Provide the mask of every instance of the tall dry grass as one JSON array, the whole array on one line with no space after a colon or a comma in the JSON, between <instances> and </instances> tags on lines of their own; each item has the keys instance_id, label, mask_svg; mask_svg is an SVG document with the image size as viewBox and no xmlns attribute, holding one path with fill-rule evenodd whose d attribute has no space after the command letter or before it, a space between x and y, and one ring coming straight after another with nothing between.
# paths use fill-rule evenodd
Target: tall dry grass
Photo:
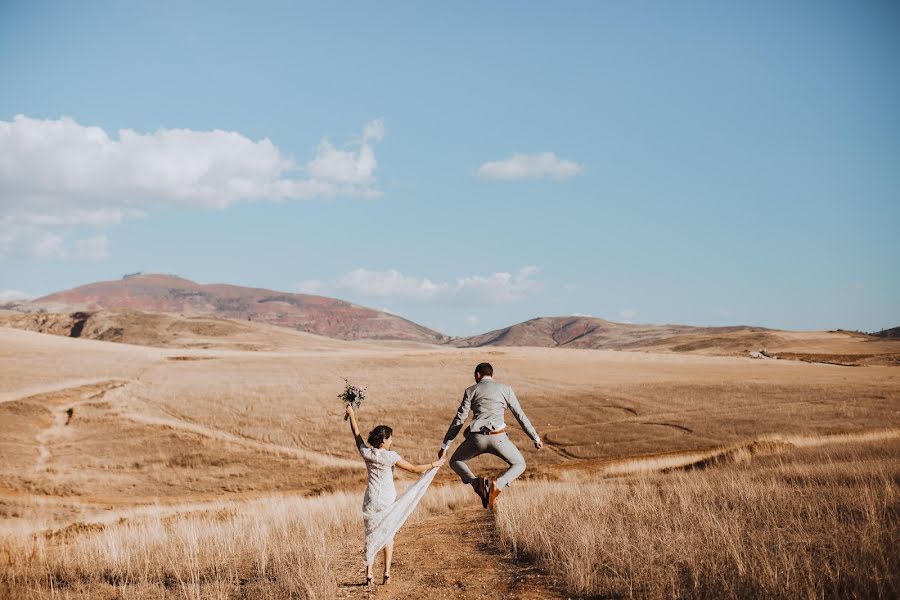
<instances>
[{"instance_id":1,"label":"tall dry grass","mask_svg":"<svg viewBox=\"0 0 900 600\"><path fill-rule=\"evenodd\" d=\"M795 450L786 455L696 470L591 483L536 483L521 487L501 500L496 518L501 540L518 555L533 559L552 573L566 590L576 595L655 598L821 598L826 597L897 598L900 594L900 466L896 459L900 445L896 441L864 450L848 445L838 449Z\"/></svg>"},{"instance_id":2,"label":"tall dry grass","mask_svg":"<svg viewBox=\"0 0 900 600\"><path fill-rule=\"evenodd\" d=\"M179 597L188 599L265 598L333 598L337 589L340 562L358 556L358 571L362 578L362 525L359 512L360 494L337 494L315 498L283 497L240 503L222 503L219 507L196 512L140 518L109 525L77 525L61 531L27 536L10 534L0 538L0 598L146 598ZM462 488L433 487L415 513L413 520L452 509L462 500Z\"/></svg>"}]
</instances>

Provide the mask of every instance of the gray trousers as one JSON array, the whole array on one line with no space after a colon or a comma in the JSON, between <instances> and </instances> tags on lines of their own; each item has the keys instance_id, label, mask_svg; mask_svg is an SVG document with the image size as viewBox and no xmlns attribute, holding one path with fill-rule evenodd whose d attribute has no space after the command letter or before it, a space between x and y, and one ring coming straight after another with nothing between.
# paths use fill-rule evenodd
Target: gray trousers
<instances>
[{"instance_id":1,"label":"gray trousers","mask_svg":"<svg viewBox=\"0 0 900 600\"><path fill-rule=\"evenodd\" d=\"M465 439L450 458L450 465L464 483L470 484L477 478L465 462L484 453L492 454L505 461L510 466L497 480L498 487L502 488L507 486L525 471L526 463L520 451L510 440L507 434L488 435L464 431Z\"/></svg>"}]
</instances>

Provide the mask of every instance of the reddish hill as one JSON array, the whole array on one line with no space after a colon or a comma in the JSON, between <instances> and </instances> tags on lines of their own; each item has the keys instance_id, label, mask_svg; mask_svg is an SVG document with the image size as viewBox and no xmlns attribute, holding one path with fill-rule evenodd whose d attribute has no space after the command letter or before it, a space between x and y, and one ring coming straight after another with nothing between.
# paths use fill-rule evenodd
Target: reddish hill
<instances>
[{"instance_id":1,"label":"reddish hill","mask_svg":"<svg viewBox=\"0 0 900 600\"><path fill-rule=\"evenodd\" d=\"M94 311L110 309L121 309L194 315L213 315L233 319L250 320L329 337L348 340L362 339L399 340L441 344L442 334L397 316L332 298L223 284L201 284L172 275L150 274L137 274L118 280L92 283L16 305L18 309L32 312L41 310L49 312Z\"/></svg>"},{"instance_id":2,"label":"reddish hill","mask_svg":"<svg viewBox=\"0 0 900 600\"><path fill-rule=\"evenodd\" d=\"M525 346L697 353L701 354L747 356L751 353L755 355L840 364L900 364L900 341L841 331L800 332L769 329L749 326L703 327L680 325L653 325L616 323L596 318L571 316L538 318L476 336L453 339L450 344L459 347L504 346Z\"/></svg>"},{"instance_id":3,"label":"reddish hill","mask_svg":"<svg viewBox=\"0 0 900 600\"><path fill-rule=\"evenodd\" d=\"M460 347L497 346L526 346L613 349L619 350L668 346L670 341L677 341L677 346L707 339L717 339L740 334L743 343L751 341L757 346L765 347L766 342L774 341L774 331L756 327L741 326L723 327L697 327L682 325L646 325L617 323L598 318L572 316L568 317L542 317L479 335L454 340L453 345ZM696 348L681 348L681 350L697 350L702 348Z\"/></svg>"},{"instance_id":4,"label":"reddish hill","mask_svg":"<svg viewBox=\"0 0 900 600\"><path fill-rule=\"evenodd\" d=\"M18 313L0 314L0 326L69 337L165 348L242 350L247 351L290 351L331 350L349 347L348 342L323 337L282 327L267 325L262 323L228 319L209 315L197 315L187 316L169 313L157 313L124 309L91 312L55 313Z\"/></svg>"}]
</instances>

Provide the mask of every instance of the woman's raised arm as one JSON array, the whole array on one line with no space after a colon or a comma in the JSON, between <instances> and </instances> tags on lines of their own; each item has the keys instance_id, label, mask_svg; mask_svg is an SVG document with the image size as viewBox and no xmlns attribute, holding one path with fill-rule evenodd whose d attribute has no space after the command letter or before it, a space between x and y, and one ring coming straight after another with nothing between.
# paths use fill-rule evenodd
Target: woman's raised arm
<instances>
[{"instance_id":1,"label":"woman's raised arm","mask_svg":"<svg viewBox=\"0 0 900 600\"><path fill-rule=\"evenodd\" d=\"M351 405L348 404L345 411L349 418L352 433L354 436L357 447L366 446L361 436L359 428L356 420L354 411Z\"/></svg>"},{"instance_id":2,"label":"woman's raised arm","mask_svg":"<svg viewBox=\"0 0 900 600\"><path fill-rule=\"evenodd\" d=\"M395 465L404 470L413 473L422 474L433 468L442 466L445 462L445 458L441 458L431 463L422 464L418 465L414 465L403 459L399 460Z\"/></svg>"}]
</instances>

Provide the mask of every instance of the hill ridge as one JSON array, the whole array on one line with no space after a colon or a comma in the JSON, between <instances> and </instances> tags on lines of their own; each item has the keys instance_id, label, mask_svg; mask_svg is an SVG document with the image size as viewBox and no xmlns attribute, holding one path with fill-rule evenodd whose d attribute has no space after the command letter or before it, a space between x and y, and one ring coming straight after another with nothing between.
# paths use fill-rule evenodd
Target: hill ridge
<instances>
[{"instance_id":1,"label":"hill ridge","mask_svg":"<svg viewBox=\"0 0 900 600\"><path fill-rule=\"evenodd\" d=\"M215 316L231 319L256 321L338 339L351 340L363 339L408 341L439 344L446 338L443 334L399 316L334 298L222 283L198 283L177 275L150 273L133 273L116 280L100 281L53 293L33 300L15 303L12 307L23 312L45 312L56 313L82 311L123 310Z\"/></svg>"}]
</instances>

